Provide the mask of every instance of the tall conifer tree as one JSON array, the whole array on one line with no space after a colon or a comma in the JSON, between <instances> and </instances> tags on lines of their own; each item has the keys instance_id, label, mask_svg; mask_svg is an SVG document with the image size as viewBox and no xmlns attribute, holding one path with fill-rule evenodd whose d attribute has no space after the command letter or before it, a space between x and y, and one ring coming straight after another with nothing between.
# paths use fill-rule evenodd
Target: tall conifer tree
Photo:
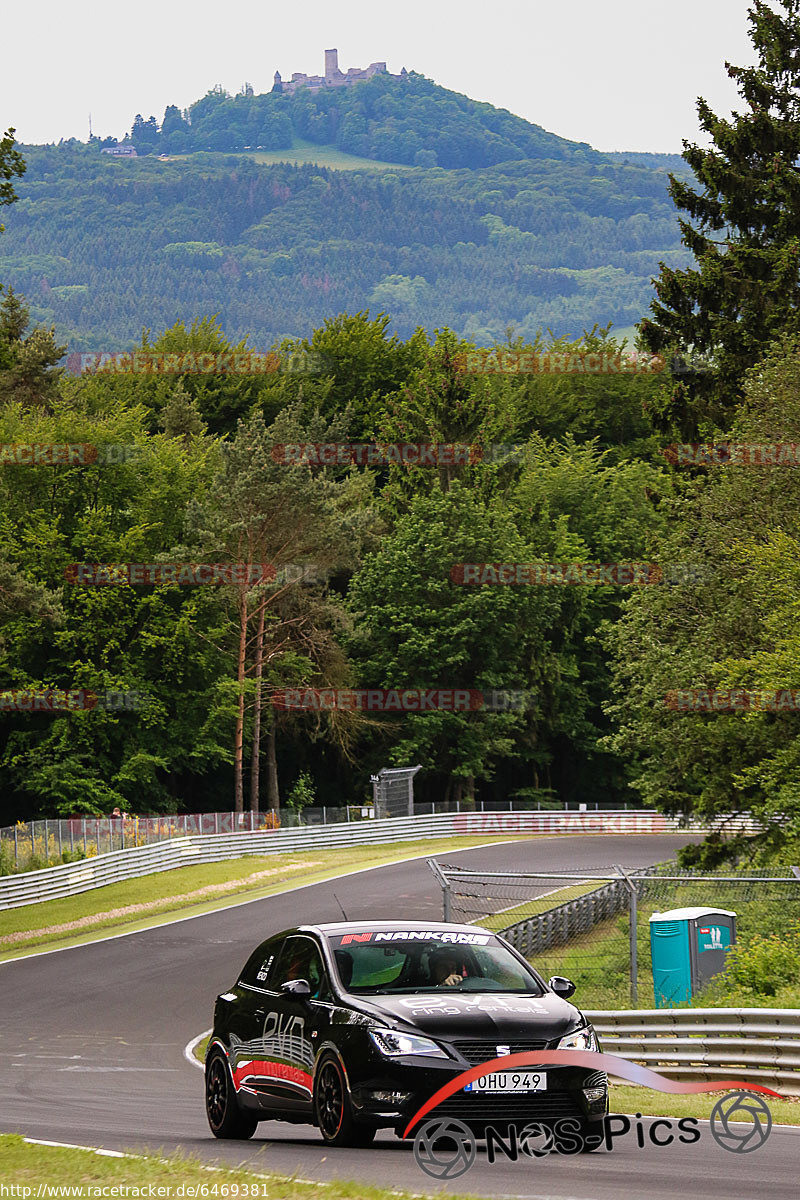
<instances>
[{"instance_id":1,"label":"tall conifer tree","mask_svg":"<svg viewBox=\"0 0 800 1200\"><path fill-rule=\"evenodd\" d=\"M800 0L781 0L775 11L761 0L754 0L748 15L751 38L759 59L754 67L725 66L748 108L727 120L717 117L701 97L697 102L700 124L712 143L708 150L684 141L683 156L695 175L694 183L670 175L670 196L686 217L679 218L683 242L695 255L696 265L684 270L671 269L661 262L651 316L641 323L641 336L646 348L655 353L693 352L711 361L714 370L691 370L679 376L669 415L689 436L710 419L725 426L740 395L743 372L762 357L768 344L783 331L800 329L800 168Z\"/></svg>"}]
</instances>

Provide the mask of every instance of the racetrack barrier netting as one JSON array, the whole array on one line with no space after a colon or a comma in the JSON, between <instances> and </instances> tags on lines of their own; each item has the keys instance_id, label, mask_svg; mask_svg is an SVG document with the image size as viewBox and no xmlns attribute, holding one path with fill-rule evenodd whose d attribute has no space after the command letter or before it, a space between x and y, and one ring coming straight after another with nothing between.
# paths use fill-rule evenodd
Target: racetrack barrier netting
<instances>
[{"instance_id":1,"label":"racetrack barrier netting","mask_svg":"<svg viewBox=\"0 0 800 1200\"><path fill-rule=\"evenodd\" d=\"M581 873L568 866L543 873L472 872L438 861L428 860L442 888L444 919L480 925L495 930L523 954L546 979L554 975L566 976L577 984L576 1001L582 1008L619 1009L654 999L649 924L651 914L686 907L715 908L736 912L739 941L756 934L790 935L800 924L800 873L777 876L754 871L747 874L680 872L673 861L628 872L617 866L592 868Z\"/></svg>"}]
</instances>

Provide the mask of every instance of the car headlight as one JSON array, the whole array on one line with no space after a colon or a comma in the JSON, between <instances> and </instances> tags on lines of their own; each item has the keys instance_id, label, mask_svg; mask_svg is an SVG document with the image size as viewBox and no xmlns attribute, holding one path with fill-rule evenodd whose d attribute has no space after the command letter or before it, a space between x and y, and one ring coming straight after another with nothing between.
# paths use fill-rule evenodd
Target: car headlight
<instances>
[{"instance_id":1,"label":"car headlight","mask_svg":"<svg viewBox=\"0 0 800 1200\"><path fill-rule=\"evenodd\" d=\"M444 1057L449 1057L432 1039L404 1033L385 1028L374 1028L369 1031L372 1040L382 1054L389 1057L412 1055L420 1055Z\"/></svg>"},{"instance_id":2,"label":"car headlight","mask_svg":"<svg viewBox=\"0 0 800 1200\"><path fill-rule=\"evenodd\" d=\"M560 1039L557 1049L566 1049L595 1051L599 1050L598 1040L592 1025L587 1025Z\"/></svg>"}]
</instances>

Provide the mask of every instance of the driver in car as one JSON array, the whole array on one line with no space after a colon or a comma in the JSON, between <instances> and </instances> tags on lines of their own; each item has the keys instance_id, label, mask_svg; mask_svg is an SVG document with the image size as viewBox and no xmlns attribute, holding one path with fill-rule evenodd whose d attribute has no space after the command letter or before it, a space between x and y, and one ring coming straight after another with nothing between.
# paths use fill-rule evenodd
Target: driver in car
<instances>
[{"instance_id":1,"label":"driver in car","mask_svg":"<svg viewBox=\"0 0 800 1200\"><path fill-rule=\"evenodd\" d=\"M463 982L463 976L459 972L456 958L450 951L437 951L432 954L430 959L432 982L437 986L455 986Z\"/></svg>"}]
</instances>

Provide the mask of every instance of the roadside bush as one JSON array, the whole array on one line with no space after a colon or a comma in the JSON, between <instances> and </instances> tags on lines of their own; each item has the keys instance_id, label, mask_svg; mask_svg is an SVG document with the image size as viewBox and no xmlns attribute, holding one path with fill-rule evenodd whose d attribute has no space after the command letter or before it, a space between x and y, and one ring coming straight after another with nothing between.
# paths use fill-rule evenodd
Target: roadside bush
<instances>
[{"instance_id":1,"label":"roadside bush","mask_svg":"<svg viewBox=\"0 0 800 1200\"><path fill-rule=\"evenodd\" d=\"M800 925L794 925L786 936L755 934L746 941L738 944L728 953L725 970L705 988L701 1003L707 999L717 1004L731 1003L737 1005L774 1005L777 998L789 988L793 992L800 987Z\"/></svg>"}]
</instances>

